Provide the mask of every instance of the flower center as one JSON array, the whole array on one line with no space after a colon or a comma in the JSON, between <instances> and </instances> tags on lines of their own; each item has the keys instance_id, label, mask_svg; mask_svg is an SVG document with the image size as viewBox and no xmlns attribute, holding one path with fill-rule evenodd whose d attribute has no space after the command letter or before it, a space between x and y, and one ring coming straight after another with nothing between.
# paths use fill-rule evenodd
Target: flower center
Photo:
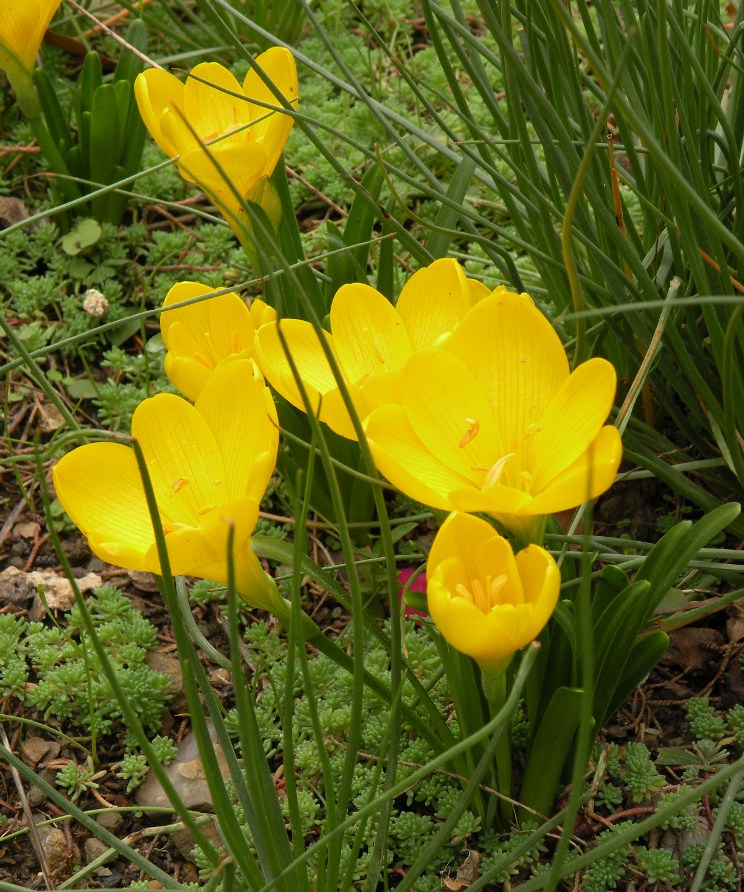
<instances>
[{"instance_id":1,"label":"flower center","mask_svg":"<svg viewBox=\"0 0 744 892\"><path fill-rule=\"evenodd\" d=\"M485 583L478 579L471 580L470 588L459 582L455 588L455 594L468 600L484 614L488 613L502 605L498 594L508 580L505 573L494 577L486 576Z\"/></svg>"}]
</instances>

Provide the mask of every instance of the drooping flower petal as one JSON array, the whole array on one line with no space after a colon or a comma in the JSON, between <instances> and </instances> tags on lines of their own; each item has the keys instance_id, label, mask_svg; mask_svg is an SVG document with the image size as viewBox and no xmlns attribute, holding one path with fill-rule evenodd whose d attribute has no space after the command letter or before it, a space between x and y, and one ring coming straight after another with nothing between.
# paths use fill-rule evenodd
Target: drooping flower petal
<instances>
[{"instance_id":1,"label":"drooping flower petal","mask_svg":"<svg viewBox=\"0 0 744 892\"><path fill-rule=\"evenodd\" d=\"M140 445L155 498L173 573L200 576L227 583L229 575L228 544L231 529L234 534L235 587L246 600L287 620L288 608L273 582L262 572L250 547L250 537L257 518L258 504L276 458L278 435L275 410L269 393L251 361L238 359L221 363L205 385L195 405L172 394L160 394L142 402L133 415L132 430ZM81 446L64 457L53 469L56 492L62 504L87 537L92 549L102 558L128 568L161 572L157 545L133 448L118 444L105 443Z\"/></svg>"},{"instance_id":2,"label":"drooping flower petal","mask_svg":"<svg viewBox=\"0 0 744 892\"><path fill-rule=\"evenodd\" d=\"M102 560L140 571L148 571L147 553L155 537L135 456L132 449L122 444L104 442L88 444L69 453L53 467L53 480L56 494L69 516L87 538L92 551Z\"/></svg>"}]
</instances>

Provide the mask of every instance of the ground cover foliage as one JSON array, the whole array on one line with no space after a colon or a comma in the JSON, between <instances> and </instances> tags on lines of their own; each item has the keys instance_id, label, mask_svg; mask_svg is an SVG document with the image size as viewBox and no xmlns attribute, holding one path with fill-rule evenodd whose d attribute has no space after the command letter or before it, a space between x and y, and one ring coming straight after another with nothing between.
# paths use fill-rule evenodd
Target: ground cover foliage
<instances>
[{"instance_id":1,"label":"ground cover foliage","mask_svg":"<svg viewBox=\"0 0 744 892\"><path fill-rule=\"evenodd\" d=\"M741 610L744 455L742 159L744 140L744 5L698 2L549 3L255 2L244 0L179 2L62 5L40 49L44 75L35 75L48 130L39 124L28 84L0 50L2 119L0 271L4 429L0 475L0 888L345 889L640 889L739 890L744 876L744 616ZM538 530L490 508L515 547L545 545L560 571L560 601L537 649L521 649L501 674L453 649L426 614L426 585L442 578L428 557L447 512L383 485L358 424L367 421L362 382L335 364L314 421L312 394L295 383L304 356L274 380L282 445L252 535L264 599L241 601L241 561L221 555L207 581L172 576L163 560L166 537L155 522L156 563L122 569L92 554L51 486L52 467L79 444L126 438L141 402L154 395L166 413L179 390L204 407L173 372L177 342L158 318L168 291L218 307L227 290L249 300L265 362L270 307L340 336L333 298L342 286L369 284L394 304L415 271L454 257L470 281L530 294L559 336L572 365L608 360L619 381L609 421L622 433L624 457L615 485L594 504L559 512ZM221 63L243 84L260 53L287 45L297 63L299 104L284 103L294 122L280 160L243 195L214 185L233 163L218 141L200 168L142 135L133 85L145 62L131 48L182 77L198 63ZM192 108L192 123L179 138L213 140ZM478 439L479 426L470 418L459 450ZM200 294L177 291L186 280L202 283ZM191 571L170 545L175 572ZM489 467L495 482L508 462Z\"/></svg>"}]
</instances>

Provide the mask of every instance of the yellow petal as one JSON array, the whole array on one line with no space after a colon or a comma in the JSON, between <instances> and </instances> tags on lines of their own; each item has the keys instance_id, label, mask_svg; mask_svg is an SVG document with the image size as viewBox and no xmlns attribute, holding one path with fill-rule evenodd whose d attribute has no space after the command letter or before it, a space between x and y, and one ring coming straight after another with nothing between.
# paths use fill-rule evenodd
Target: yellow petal
<instances>
[{"instance_id":1,"label":"yellow petal","mask_svg":"<svg viewBox=\"0 0 744 892\"><path fill-rule=\"evenodd\" d=\"M330 320L337 356L346 377L351 381L360 385L369 377L376 374L396 372L402 368L411 353L410 339L397 312L382 294L367 285L355 283L342 286L335 295L330 312Z\"/></svg>"},{"instance_id":2,"label":"yellow petal","mask_svg":"<svg viewBox=\"0 0 744 892\"><path fill-rule=\"evenodd\" d=\"M453 259L444 258L435 261L427 267L420 269L407 281L400 294L396 307L399 315L409 335L412 349L421 350L433 347L451 332L463 316L477 302L479 290L482 298L489 290L467 279L461 265Z\"/></svg>"},{"instance_id":3,"label":"yellow petal","mask_svg":"<svg viewBox=\"0 0 744 892\"><path fill-rule=\"evenodd\" d=\"M311 324L303 320L287 319L277 323L269 323L261 326L257 333L255 342L256 358L265 377L280 394L291 403L304 411L304 404L278 334L277 325L281 323L281 330L299 375L308 390L313 405L317 408L319 396L336 387L336 381L317 335ZM334 348L333 336L326 334L329 345Z\"/></svg>"},{"instance_id":4,"label":"yellow petal","mask_svg":"<svg viewBox=\"0 0 744 892\"><path fill-rule=\"evenodd\" d=\"M367 420L365 431L376 467L393 485L410 497L438 509L449 510L456 508L449 497L452 492L472 485L469 480L438 459L423 445L410 424L402 407L398 405L384 405L374 410Z\"/></svg>"},{"instance_id":5,"label":"yellow petal","mask_svg":"<svg viewBox=\"0 0 744 892\"><path fill-rule=\"evenodd\" d=\"M482 490L471 486L452 490L450 494L450 501L453 508L459 511L474 512L480 512L498 516L520 513L534 501L526 492L504 485L497 484Z\"/></svg>"},{"instance_id":6,"label":"yellow petal","mask_svg":"<svg viewBox=\"0 0 744 892\"><path fill-rule=\"evenodd\" d=\"M506 452L515 451L525 430L539 420L553 396L569 375L568 361L558 336L544 315L521 296L502 290L498 290L470 310L457 327L446 344L446 349L460 358L472 371L493 407L497 426L505 440Z\"/></svg>"},{"instance_id":7,"label":"yellow petal","mask_svg":"<svg viewBox=\"0 0 744 892\"><path fill-rule=\"evenodd\" d=\"M255 329L249 309L237 295L231 292L161 314L161 332L169 354L189 357L207 370L212 370L225 358L243 353L252 354ZM214 290L209 286L194 282L179 282L169 290L164 303L166 307L210 293ZM186 389L194 377L193 373L189 373L185 385L171 377L172 382L188 397L194 401L200 391ZM179 367L171 363L171 369L177 372ZM197 377L203 380L204 376L197 373Z\"/></svg>"},{"instance_id":8,"label":"yellow petal","mask_svg":"<svg viewBox=\"0 0 744 892\"><path fill-rule=\"evenodd\" d=\"M445 560L456 558L462 565L465 577L468 581L479 577L479 570L477 556L480 547L489 541L496 534L493 528L484 520L465 513L453 512L448 515L435 537L427 560L427 571L429 575Z\"/></svg>"},{"instance_id":9,"label":"yellow petal","mask_svg":"<svg viewBox=\"0 0 744 892\"><path fill-rule=\"evenodd\" d=\"M273 112L268 108L249 101L249 116L251 121L255 122L251 128L251 137L262 144L267 157L266 175L270 176L273 171L285 145L293 124L293 118L281 111ZM256 68L260 68L285 99L296 107L298 95L298 80L295 60L289 50L279 47L273 47L258 56L256 60ZM283 108L274 92L261 79L253 67L246 76L243 86L243 91L248 98L278 108Z\"/></svg>"},{"instance_id":10,"label":"yellow petal","mask_svg":"<svg viewBox=\"0 0 744 892\"><path fill-rule=\"evenodd\" d=\"M555 561L548 551L537 545L531 544L516 554L516 564L526 601L532 604L533 608L528 626L524 630L531 641L538 636L552 614L559 598L561 581L560 571Z\"/></svg>"},{"instance_id":11,"label":"yellow petal","mask_svg":"<svg viewBox=\"0 0 744 892\"><path fill-rule=\"evenodd\" d=\"M530 488L533 493L538 494L559 474L575 462L585 451L595 438L610 412L616 389L616 375L614 367L604 359L594 358L580 365L563 384L550 402L538 423L539 427L536 432L525 439L522 445L524 467L529 470L532 477Z\"/></svg>"},{"instance_id":12,"label":"yellow petal","mask_svg":"<svg viewBox=\"0 0 744 892\"><path fill-rule=\"evenodd\" d=\"M53 478L56 494L64 509L88 540L92 550L102 560L134 570L147 570L146 555L154 540L152 525L134 452L130 447L115 443L94 443L76 448L61 459L53 468Z\"/></svg>"},{"instance_id":13,"label":"yellow petal","mask_svg":"<svg viewBox=\"0 0 744 892\"><path fill-rule=\"evenodd\" d=\"M529 515L545 515L575 507L604 493L613 484L622 456L622 444L620 436L616 428L608 425L602 428L587 450L570 466L553 479L542 492L529 501L518 513Z\"/></svg>"},{"instance_id":14,"label":"yellow petal","mask_svg":"<svg viewBox=\"0 0 744 892\"><path fill-rule=\"evenodd\" d=\"M137 76L134 86L134 92L140 113L147 128L155 141L163 151L172 158L185 148L182 143L174 141L171 134L164 132L163 117L168 110L179 120L182 116L184 85L176 76L159 69L148 69Z\"/></svg>"},{"instance_id":15,"label":"yellow petal","mask_svg":"<svg viewBox=\"0 0 744 892\"><path fill-rule=\"evenodd\" d=\"M455 356L445 350L430 350L414 354L406 366L402 378L402 400L408 420L422 444L440 461L479 488L483 483L491 466L503 456L506 449L495 423L493 411L482 386L469 368Z\"/></svg>"},{"instance_id":16,"label":"yellow petal","mask_svg":"<svg viewBox=\"0 0 744 892\"><path fill-rule=\"evenodd\" d=\"M277 313L275 309L267 304L259 298L255 298L251 301L249 309L257 331L262 325L277 320Z\"/></svg>"},{"instance_id":17,"label":"yellow petal","mask_svg":"<svg viewBox=\"0 0 744 892\"><path fill-rule=\"evenodd\" d=\"M200 139L204 141L232 131L247 123L250 119L249 107L239 83L229 70L214 61L199 64L192 69L184 86L183 101L183 109L185 117Z\"/></svg>"},{"instance_id":18,"label":"yellow petal","mask_svg":"<svg viewBox=\"0 0 744 892\"><path fill-rule=\"evenodd\" d=\"M196 399L212 373L212 369L192 356L167 352L164 361L164 369L168 378L180 392L192 400Z\"/></svg>"},{"instance_id":19,"label":"yellow petal","mask_svg":"<svg viewBox=\"0 0 744 892\"><path fill-rule=\"evenodd\" d=\"M185 400L172 394L159 394L142 402L133 415L132 434L140 443L147 465L158 504L171 521L197 527L201 519L200 509L213 504L223 504L227 501L224 465L216 441L205 420L193 406Z\"/></svg>"},{"instance_id":20,"label":"yellow petal","mask_svg":"<svg viewBox=\"0 0 744 892\"><path fill-rule=\"evenodd\" d=\"M524 638L523 630L529 619L530 605L513 606L508 605L498 608L485 615L470 601L462 597L452 597L442 581L442 567L427 581L427 606L432 618L448 642L456 649L474 658L483 670L499 664L529 642Z\"/></svg>"},{"instance_id":21,"label":"yellow petal","mask_svg":"<svg viewBox=\"0 0 744 892\"><path fill-rule=\"evenodd\" d=\"M245 200L263 175L266 165L266 156L262 146L253 142L246 142L240 145L224 140L187 151L182 154L178 165L181 176L203 189L229 222L241 213L242 206L241 199Z\"/></svg>"},{"instance_id":22,"label":"yellow petal","mask_svg":"<svg viewBox=\"0 0 744 892\"><path fill-rule=\"evenodd\" d=\"M30 76L36 64L36 59L43 36L51 20L60 4L61 0L4 0L0 17L0 68L7 69L20 68ZM10 73L15 74L11 69Z\"/></svg>"},{"instance_id":23,"label":"yellow petal","mask_svg":"<svg viewBox=\"0 0 744 892\"><path fill-rule=\"evenodd\" d=\"M489 525L492 535L475 550L476 570L475 578L482 580L495 579L499 577L506 577L498 591L496 599L499 604L509 604L516 606L525 603L526 598L511 545L505 538L494 531Z\"/></svg>"},{"instance_id":24,"label":"yellow petal","mask_svg":"<svg viewBox=\"0 0 744 892\"><path fill-rule=\"evenodd\" d=\"M224 464L226 493L229 501L251 498L257 503L262 498L275 465L279 436L278 421L273 400L261 376L256 376L254 364L248 360L235 360L218 367L208 381L196 402L195 408L212 432Z\"/></svg>"}]
</instances>

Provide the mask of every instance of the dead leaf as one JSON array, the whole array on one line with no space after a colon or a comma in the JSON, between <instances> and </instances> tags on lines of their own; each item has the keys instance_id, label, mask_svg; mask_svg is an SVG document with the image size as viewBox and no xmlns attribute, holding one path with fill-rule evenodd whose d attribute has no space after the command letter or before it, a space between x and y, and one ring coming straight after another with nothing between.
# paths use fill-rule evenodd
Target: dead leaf
<instances>
[{"instance_id":1,"label":"dead leaf","mask_svg":"<svg viewBox=\"0 0 744 892\"><path fill-rule=\"evenodd\" d=\"M36 539L40 532L41 528L39 523L33 521L31 522L24 522L18 523L14 526L12 531L14 536L27 539Z\"/></svg>"},{"instance_id":2,"label":"dead leaf","mask_svg":"<svg viewBox=\"0 0 744 892\"><path fill-rule=\"evenodd\" d=\"M474 882L479 878L479 867L481 858L480 853L474 850L468 850L466 858L460 866L454 878L444 877L443 882L445 888L454 892L458 892L469 887Z\"/></svg>"},{"instance_id":3,"label":"dead leaf","mask_svg":"<svg viewBox=\"0 0 744 892\"><path fill-rule=\"evenodd\" d=\"M740 600L728 605L727 612L726 628L728 639L731 643L736 643L744 639L744 601Z\"/></svg>"},{"instance_id":4,"label":"dead leaf","mask_svg":"<svg viewBox=\"0 0 744 892\"><path fill-rule=\"evenodd\" d=\"M719 660L724 643L723 636L716 630L704 627L686 627L672 633L668 650L662 662L688 669L701 669L711 662Z\"/></svg>"}]
</instances>

